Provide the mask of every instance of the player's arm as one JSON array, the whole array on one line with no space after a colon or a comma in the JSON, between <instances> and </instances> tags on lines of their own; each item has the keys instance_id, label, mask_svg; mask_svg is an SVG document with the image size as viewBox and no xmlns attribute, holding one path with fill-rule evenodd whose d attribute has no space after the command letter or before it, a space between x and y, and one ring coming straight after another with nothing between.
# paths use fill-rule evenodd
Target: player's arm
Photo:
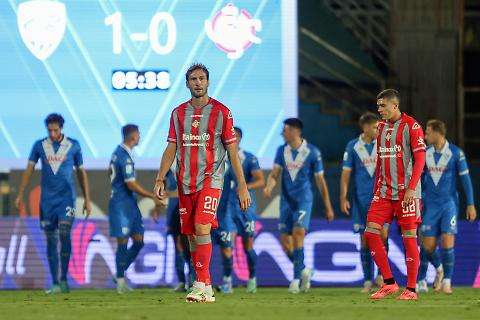
<instances>
[{"instance_id":1,"label":"player's arm","mask_svg":"<svg viewBox=\"0 0 480 320\"><path fill-rule=\"evenodd\" d=\"M330 198L328 187L326 181L322 172L315 174L315 180L318 190L319 190L325 206L325 214L328 221L332 221L334 218L334 213Z\"/></svg>"},{"instance_id":2,"label":"player's arm","mask_svg":"<svg viewBox=\"0 0 480 320\"><path fill-rule=\"evenodd\" d=\"M247 209L251 204L251 200L247 185L245 179L241 163L239 158L238 153L237 143L230 143L225 146L228 154L233 171L237 180L238 184L237 190L240 202L240 206L243 212Z\"/></svg>"},{"instance_id":3,"label":"player's arm","mask_svg":"<svg viewBox=\"0 0 480 320\"><path fill-rule=\"evenodd\" d=\"M344 167L342 170L340 182L340 204L341 210L344 214L349 215L349 211L351 207L349 202L348 199L348 188L350 180L351 173L352 169Z\"/></svg>"},{"instance_id":4,"label":"player's arm","mask_svg":"<svg viewBox=\"0 0 480 320\"><path fill-rule=\"evenodd\" d=\"M414 199L415 194L415 190L420 179L425 166L426 154L426 146L424 140L424 136L422 128L419 124L415 123L411 128L409 124L410 136L410 142L411 148L413 155L413 165L411 178L403 199L402 204L405 207L409 205Z\"/></svg>"},{"instance_id":5,"label":"player's arm","mask_svg":"<svg viewBox=\"0 0 480 320\"><path fill-rule=\"evenodd\" d=\"M340 206L341 210L344 214L349 215L349 211L351 207L348 198L348 188L351 174L353 166L353 160L352 156L353 152L351 145L351 143L349 143L346 148L343 158L343 167L341 175L340 184Z\"/></svg>"},{"instance_id":6,"label":"player's arm","mask_svg":"<svg viewBox=\"0 0 480 320\"><path fill-rule=\"evenodd\" d=\"M35 163L34 163L30 161L29 162L26 169L24 170L19 188L17 197L15 201L15 205L17 209L20 209L23 203L24 193L24 192L30 181L32 175L34 171Z\"/></svg>"},{"instance_id":7,"label":"player's arm","mask_svg":"<svg viewBox=\"0 0 480 320\"><path fill-rule=\"evenodd\" d=\"M282 169L281 165L275 164L268 176L267 180L266 185L263 191L266 198L270 198L271 197L271 193L274 188L276 185L281 173Z\"/></svg>"},{"instance_id":8,"label":"player's arm","mask_svg":"<svg viewBox=\"0 0 480 320\"><path fill-rule=\"evenodd\" d=\"M162 156L159 170L157 174L156 179L154 191L155 196L163 202L167 196L165 192L165 178L172 165L175 158L177 147L177 142L169 141L165 150Z\"/></svg>"},{"instance_id":9,"label":"player's arm","mask_svg":"<svg viewBox=\"0 0 480 320\"><path fill-rule=\"evenodd\" d=\"M83 167L77 167L76 172L78 181L84 198L84 202L83 213L88 217L91 213L92 208L91 206L90 193L89 188L88 177L86 171Z\"/></svg>"},{"instance_id":10,"label":"player's arm","mask_svg":"<svg viewBox=\"0 0 480 320\"><path fill-rule=\"evenodd\" d=\"M467 205L466 210L466 217L468 221L474 221L477 215L476 210L474 203L474 198L472 182L469 173L468 165L463 151L460 150L460 152L456 162L458 174L460 178L463 189L465 193Z\"/></svg>"},{"instance_id":11,"label":"player's arm","mask_svg":"<svg viewBox=\"0 0 480 320\"><path fill-rule=\"evenodd\" d=\"M260 170L255 170L251 172L253 179L253 181L247 184L247 188L250 190L259 189L264 187L265 185L265 180L264 176L263 171L259 169Z\"/></svg>"}]
</instances>

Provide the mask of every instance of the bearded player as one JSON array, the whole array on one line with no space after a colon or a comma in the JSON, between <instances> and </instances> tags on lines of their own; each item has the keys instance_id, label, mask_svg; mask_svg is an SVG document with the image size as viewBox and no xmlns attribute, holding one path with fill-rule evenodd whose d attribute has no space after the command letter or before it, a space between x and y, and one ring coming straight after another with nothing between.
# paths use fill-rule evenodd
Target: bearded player
<instances>
[{"instance_id":1,"label":"bearded player","mask_svg":"<svg viewBox=\"0 0 480 320\"><path fill-rule=\"evenodd\" d=\"M162 200L166 197L164 179L175 158L177 163L177 168L176 172L178 184L180 210L181 232L188 236L190 249L197 278L190 293L186 297L186 302L215 302L215 297L212 289L209 269L212 252L211 230L217 228L216 212L222 190L227 154L238 183L237 190L241 209L245 211L250 205L251 201L238 153L232 115L229 109L218 101L208 96L209 72L203 64L193 64L186 73L186 85L191 93L191 99L175 108L171 115L167 147L163 154L155 186L155 194Z\"/></svg>"},{"instance_id":2,"label":"bearded player","mask_svg":"<svg viewBox=\"0 0 480 320\"><path fill-rule=\"evenodd\" d=\"M384 279L384 284L378 291L371 295L371 299L380 299L398 292L399 288L392 275L385 247L381 237L381 231L385 223L390 223L395 217L401 230L406 255L407 279L407 287L397 299L404 300L417 300L416 285L419 263L419 251L417 241L417 227L421 221L420 210L421 186L419 182L425 163L425 145L423 131L421 127L415 119L400 111L399 105L400 101L398 92L392 89L388 89L381 92L377 97L377 105L379 114L384 121L378 126L376 180L373 199L367 215L367 226L364 234L372 256Z\"/></svg>"}]
</instances>

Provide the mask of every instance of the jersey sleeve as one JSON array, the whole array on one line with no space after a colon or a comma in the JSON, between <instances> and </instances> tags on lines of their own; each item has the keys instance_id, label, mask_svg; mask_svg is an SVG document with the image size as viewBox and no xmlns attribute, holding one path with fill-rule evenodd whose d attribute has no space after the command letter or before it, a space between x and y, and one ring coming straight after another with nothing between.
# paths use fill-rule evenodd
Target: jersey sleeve
<instances>
[{"instance_id":1,"label":"jersey sleeve","mask_svg":"<svg viewBox=\"0 0 480 320\"><path fill-rule=\"evenodd\" d=\"M459 149L459 152L457 157L456 158L456 166L459 177L460 176L469 174L469 170L465 155L463 151Z\"/></svg>"},{"instance_id":2,"label":"jersey sleeve","mask_svg":"<svg viewBox=\"0 0 480 320\"><path fill-rule=\"evenodd\" d=\"M350 142L347 146L343 156L343 169L353 169L354 162L353 159L353 148L351 143Z\"/></svg>"},{"instance_id":3,"label":"jersey sleeve","mask_svg":"<svg viewBox=\"0 0 480 320\"><path fill-rule=\"evenodd\" d=\"M36 142L32 147L29 157L28 162L34 165L38 162L38 161L41 155L40 150L40 143L38 142Z\"/></svg>"},{"instance_id":4,"label":"jersey sleeve","mask_svg":"<svg viewBox=\"0 0 480 320\"><path fill-rule=\"evenodd\" d=\"M126 159L126 160L120 162L122 173L123 177L125 182L131 181L135 181L135 171L134 164L130 159Z\"/></svg>"},{"instance_id":5,"label":"jersey sleeve","mask_svg":"<svg viewBox=\"0 0 480 320\"><path fill-rule=\"evenodd\" d=\"M426 149L426 145L424 139L424 135L422 127L416 122L415 122L411 125L409 124L410 139L410 143L411 149L413 153L420 151L425 151Z\"/></svg>"},{"instance_id":6,"label":"jersey sleeve","mask_svg":"<svg viewBox=\"0 0 480 320\"><path fill-rule=\"evenodd\" d=\"M322 158L320 150L316 148L315 148L311 151L313 151L312 159L313 163L313 170L314 174L323 174L324 169L323 166Z\"/></svg>"},{"instance_id":7,"label":"jersey sleeve","mask_svg":"<svg viewBox=\"0 0 480 320\"><path fill-rule=\"evenodd\" d=\"M171 115L170 120L169 131L168 135L167 142L177 143L177 137L175 125L174 119L175 115L175 110L174 110Z\"/></svg>"},{"instance_id":8,"label":"jersey sleeve","mask_svg":"<svg viewBox=\"0 0 480 320\"><path fill-rule=\"evenodd\" d=\"M279 147L276 152L276 154L274 160L274 166L283 167L282 158L282 149L283 148Z\"/></svg>"},{"instance_id":9,"label":"jersey sleeve","mask_svg":"<svg viewBox=\"0 0 480 320\"><path fill-rule=\"evenodd\" d=\"M228 145L232 143L236 142L235 129L234 131L233 122L233 118L232 114L230 110L226 109L226 112L222 112L223 122L222 134L221 135L222 141L224 145Z\"/></svg>"},{"instance_id":10,"label":"jersey sleeve","mask_svg":"<svg viewBox=\"0 0 480 320\"><path fill-rule=\"evenodd\" d=\"M260 170L260 168L258 160L256 156L252 155L249 160L248 165L249 171L251 172L255 171Z\"/></svg>"},{"instance_id":11,"label":"jersey sleeve","mask_svg":"<svg viewBox=\"0 0 480 320\"><path fill-rule=\"evenodd\" d=\"M76 145L77 145L75 153L73 157L74 162L74 166L78 168L82 167L83 165L83 156L80 144L77 141Z\"/></svg>"}]
</instances>

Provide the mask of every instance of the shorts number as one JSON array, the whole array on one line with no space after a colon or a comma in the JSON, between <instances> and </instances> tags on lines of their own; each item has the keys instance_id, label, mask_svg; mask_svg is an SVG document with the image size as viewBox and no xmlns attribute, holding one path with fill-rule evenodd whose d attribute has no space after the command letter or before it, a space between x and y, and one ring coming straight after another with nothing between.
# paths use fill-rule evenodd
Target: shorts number
<instances>
[{"instance_id":1,"label":"shorts number","mask_svg":"<svg viewBox=\"0 0 480 320\"><path fill-rule=\"evenodd\" d=\"M415 201L412 201L409 206L405 207L402 207L402 212L405 213L415 213L416 211L416 205Z\"/></svg>"},{"instance_id":2,"label":"shorts number","mask_svg":"<svg viewBox=\"0 0 480 320\"><path fill-rule=\"evenodd\" d=\"M69 217L74 217L75 215L75 210L76 212L75 208L69 207L70 206L66 207L66 216Z\"/></svg>"},{"instance_id":3,"label":"shorts number","mask_svg":"<svg viewBox=\"0 0 480 320\"><path fill-rule=\"evenodd\" d=\"M231 233L229 232L222 231L220 234L220 236L221 242L225 243L227 242L231 242Z\"/></svg>"},{"instance_id":4,"label":"shorts number","mask_svg":"<svg viewBox=\"0 0 480 320\"><path fill-rule=\"evenodd\" d=\"M204 207L205 210L209 210L216 211L218 204L218 199L214 197L209 196L205 196L205 200Z\"/></svg>"},{"instance_id":5,"label":"shorts number","mask_svg":"<svg viewBox=\"0 0 480 320\"><path fill-rule=\"evenodd\" d=\"M247 223L246 221L245 232L248 233L253 233L255 229L255 221L248 221Z\"/></svg>"}]
</instances>

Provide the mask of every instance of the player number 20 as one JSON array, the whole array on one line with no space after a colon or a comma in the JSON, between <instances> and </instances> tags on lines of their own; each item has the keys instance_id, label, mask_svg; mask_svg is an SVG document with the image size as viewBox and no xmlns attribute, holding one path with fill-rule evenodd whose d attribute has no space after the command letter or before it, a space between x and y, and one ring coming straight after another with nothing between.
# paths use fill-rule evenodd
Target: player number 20
<instances>
[{"instance_id":1,"label":"player number 20","mask_svg":"<svg viewBox=\"0 0 480 320\"><path fill-rule=\"evenodd\" d=\"M205 198L204 209L209 210L216 211L218 204L218 199L210 196L205 196Z\"/></svg>"}]
</instances>

